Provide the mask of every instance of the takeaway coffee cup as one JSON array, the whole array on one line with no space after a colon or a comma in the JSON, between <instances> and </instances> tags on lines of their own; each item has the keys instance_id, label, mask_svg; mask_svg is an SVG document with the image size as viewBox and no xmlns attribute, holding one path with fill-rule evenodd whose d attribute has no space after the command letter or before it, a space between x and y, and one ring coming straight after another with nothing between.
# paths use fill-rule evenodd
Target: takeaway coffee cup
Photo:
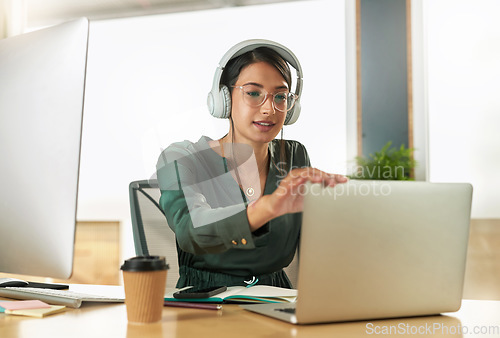
<instances>
[{"instance_id":1,"label":"takeaway coffee cup","mask_svg":"<svg viewBox=\"0 0 500 338\"><path fill-rule=\"evenodd\" d=\"M138 256L125 261L121 268L123 273L125 292L125 299L128 321L132 323L152 323L161 320L164 300L164 293L166 281L167 271L169 267L164 257L156 256Z\"/></svg>"}]
</instances>

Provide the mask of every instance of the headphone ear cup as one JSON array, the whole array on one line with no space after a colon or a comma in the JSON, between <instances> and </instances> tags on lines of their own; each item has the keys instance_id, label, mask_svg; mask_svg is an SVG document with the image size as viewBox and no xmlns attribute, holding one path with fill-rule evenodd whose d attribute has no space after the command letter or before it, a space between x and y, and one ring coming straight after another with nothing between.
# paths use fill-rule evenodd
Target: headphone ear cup
<instances>
[{"instance_id":1,"label":"headphone ear cup","mask_svg":"<svg viewBox=\"0 0 500 338\"><path fill-rule=\"evenodd\" d=\"M290 125L296 122L300 114L301 109L300 102L298 99L295 104L291 110L287 112L287 114L285 118L284 125Z\"/></svg>"},{"instance_id":2,"label":"headphone ear cup","mask_svg":"<svg viewBox=\"0 0 500 338\"><path fill-rule=\"evenodd\" d=\"M209 92L208 96L207 97L207 103L208 109L211 115L215 117L218 117L216 113L217 108L216 105L214 98L214 96L212 92Z\"/></svg>"},{"instance_id":3,"label":"headphone ear cup","mask_svg":"<svg viewBox=\"0 0 500 338\"><path fill-rule=\"evenodd\" d=\"M231 110L231 95L229 90L226 86L222 86L219 91L214 93L213 91L209 92L207 99L207 104L209 111L211 115L217 118L229 118Z\"/></svg>"},{"instance_id":4,"label":"headphone ear cup","mask_svg":"<svg viewBox=\"0 0 500 338\"><path fill-rule=\"evenodd\" d=\"M223 85L224 86L221 86L219 94L220 94L221 109L220 110L220 118L228 118L230 117L231 109L231 94L227 86Z\"/></svg>"}]
</instances>

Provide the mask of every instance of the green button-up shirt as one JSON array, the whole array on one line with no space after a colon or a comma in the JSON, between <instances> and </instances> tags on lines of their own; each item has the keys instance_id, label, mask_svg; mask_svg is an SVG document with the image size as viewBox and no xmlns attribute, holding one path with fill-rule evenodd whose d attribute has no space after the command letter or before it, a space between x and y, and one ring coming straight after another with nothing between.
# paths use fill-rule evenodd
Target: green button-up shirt
<instances>
[{"instance_id":1,"label":"green button-up shirt","mask_svg":"<svg viewBox=\"0 0 500 338\"><path fill-rule=\"evenodd\" d=\"M193 285L189 274L207 272L207 280L209 272L241 278L270 274L280 270L292 261L298 244L302 217L301 213L288 214L275 218L253 233L251 233L246 211L248 201L240 187L228 170L228 164L225 158L216 153L209 145L210 138L204 136L196 143L186 141L173 144L163 151L157 165L157 176L161 191L160 206L164 211L169 225L176 235L181 278L177 286ZM310 166L310 162L305 147L297 141L284 140L286 165L283 170L280 164L280 140L273 140L269 145L269 171L263 194L272 194L289 169ZM233 282L219 279L213 283L233 284Z\"/></svg>"}]
</instances>

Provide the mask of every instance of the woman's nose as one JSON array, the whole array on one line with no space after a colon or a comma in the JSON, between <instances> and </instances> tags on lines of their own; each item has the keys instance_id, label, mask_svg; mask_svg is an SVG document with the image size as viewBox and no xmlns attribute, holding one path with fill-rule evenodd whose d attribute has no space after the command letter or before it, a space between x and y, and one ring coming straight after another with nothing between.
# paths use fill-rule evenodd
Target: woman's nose
<instances>
[{"instance_id":1,"label":"woman's nose","mask_svg":"<svg viewBox=\"0 0 500 338\"><path fill-rule=\"evenodd\" d=\"M273 95L271 94L267 94L264 102L261 107L261 111L266 114L273 113L273 114L275 113L275 109L273 103L272 104L273 99Z\"/></svg>"}]
</instances>

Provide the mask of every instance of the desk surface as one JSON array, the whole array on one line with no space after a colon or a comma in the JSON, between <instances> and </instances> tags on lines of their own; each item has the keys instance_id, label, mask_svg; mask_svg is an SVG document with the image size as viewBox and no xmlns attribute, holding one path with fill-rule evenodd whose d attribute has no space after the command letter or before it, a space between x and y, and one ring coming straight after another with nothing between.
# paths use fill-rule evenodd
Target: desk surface
<instances>
[{"instance_id":1,"label":"desk surface","mask_svg":"<svg viewBox=\"0 0 500 338\"><path fill-rule=\"evenodd\" d=\"M164 308L161 322L143 325L127 324L125 304L85 304L79 309L69 309L63 313L53 315L42 319L0 314L0 333L1 338L66 337L125 337L129 338L140 337L221 337L305 337L309 338L338 336L343 337L392 336L384 333L391 330L397 333L405 332L412 336L419 332L431 333L435 336L472 337L500 337L500 301L464 300L459 312L438 316L357 322L297 326L246 311L235 305L223 305L223 309L218 311L181 308ZM461 327L464 334L458 332Z\"/></svg>"}]
</instances>

